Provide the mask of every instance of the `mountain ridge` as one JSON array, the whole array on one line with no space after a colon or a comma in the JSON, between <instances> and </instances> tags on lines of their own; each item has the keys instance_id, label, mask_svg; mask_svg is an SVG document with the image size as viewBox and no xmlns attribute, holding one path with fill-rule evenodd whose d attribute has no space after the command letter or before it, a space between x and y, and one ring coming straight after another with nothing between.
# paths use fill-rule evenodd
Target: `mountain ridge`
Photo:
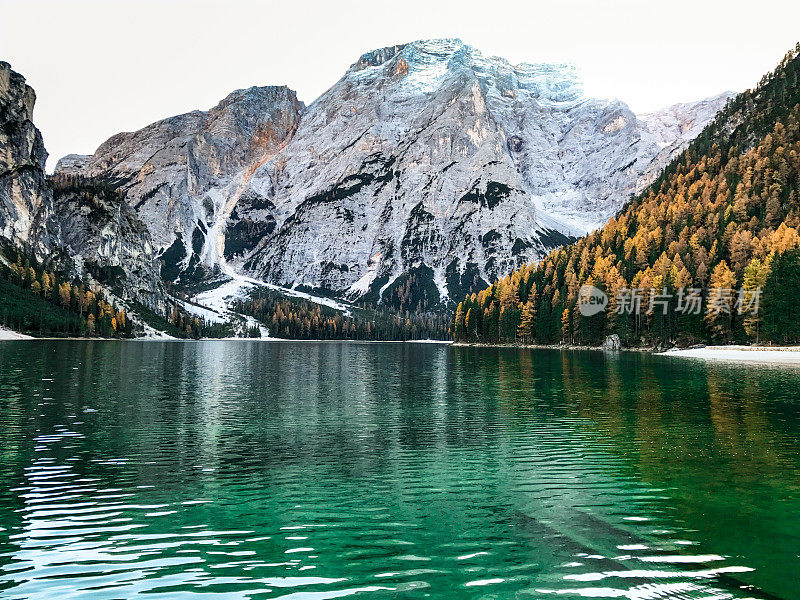
<instances>
[{"instance_id":1,"label":"mountain ridge","mask_svg":"<svg viewBox=\"0 0 800 600\"><path fill-rule=\"evenodd\" d=\"M612 216L630 195L651 181L660 166L689 140L662 130L659 141L624 103L585 98L573 67L566 65L511 64L502 58L488 57L457 39L398 44L362 54L332 87L306 107L289 90L266 101L255 100L228 124L206 135L194 123L204 113L196 111L157 122L137 132L112 136L89 158L68 156L59 161L56 173L106 178L120 183L120 190L150 231L167 279L184 285L230 269L288 287L301 286L344 297L383 297L404 274L424 273L431 291L430 305L455 297L465 288L506 273ZM270 113L271 134L261 154L239 150L253 141L258 114ZM229 94L231 111L249 101L254 87ZM160 143L170 131L179 144ZM712 106L692 120L711 118ZM240 151L233 161L219 150Z\"/></svg>"},{"instance_id":2,"label":"mountain ridge","mask_svg":"<svg viewBox=\"0 0 800 600\"><path fill-rule=\"evenodd\" d=\"M800 287L800 43L756 87L731 99L685 150L672 160L646 190L632 199L603 228L553 252L540 262L528 264L459 303L453 333L458 341L565 343L599 345L605 335L615 335L629 345L711 342L764 342L792 343L800 341L800 330L791 291ZM608 295L608 310L586 314L581 309L580 291L586 284ZM696 313L681 310L683 294L693 292L699 302ZM631 301L641 308L626 310Z\"/></svg>"}]
</instances>

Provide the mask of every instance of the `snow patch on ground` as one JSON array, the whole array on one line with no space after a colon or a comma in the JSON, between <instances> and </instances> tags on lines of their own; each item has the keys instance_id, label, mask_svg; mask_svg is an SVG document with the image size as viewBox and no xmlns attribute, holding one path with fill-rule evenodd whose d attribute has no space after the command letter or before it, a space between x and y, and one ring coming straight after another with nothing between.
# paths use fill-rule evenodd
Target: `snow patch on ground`
<instances>
[{"instance_id":1,"label":"snow patch on ground","mask_svg":"<svg viewBox=\"0 0 800 600\"><path fill-rule=\"evenodd\" d=\"M579 237L599 228L606 222L605 216L602 220L593 219L597 211L590 212L586 208L585 204L587 200L584 194L572 190L551 192L541 195L533 195L532 198L536 213L537 222L544 228L553 229L574 237Z\"/></svg>"},{"instance_id":2,"label":"snow patch on ground","mask_svg":"<svg viewBox=\"0 0 800 600\"><path fill-rule=\"evenodd\" d=\"M226 315L224 315L217 311L175 298L170 297L170 300L177 303L187 312L197 317L205 319L206 322L213 323L224 323L229 320Z\"/></svg>"},{"instance_id":3,"label":"snow patch on ground","mask_svg":"<svg viewBox=\"0 0 800 600\"><path fill-rule=\"evenodd\" d=\"M386 290L399 278L400 274L398 273L392 275L389 279L386 284L381 287L379 291L378 298L379 302L381 301Z\"/></svg>"},{"instance_id":4,"label":"snow patch on ground","mask_svg":"<svg viewBox=\"0 0 800 600\"><path fill-rule=\"evenodd\" d=\"M369 290L370 286L376 277L376 271L372 270L369 270L351 286L348 291L348 294L354 296L360 296L366 294Z\"/></svg>"},{"instance_id":5,"label":"snow patch on ground","mask_svg":"<svg viewBox=\"0 0 800 600\"><path fill-rule=\"evenodd\" d=\"M35 339L30 336L26 335L7 329L0 327L0 341L16 340L29 339Z\"/></svg>"},{"instance_id":6,"label":"snow patch on ground","mask_svg":"<svg viewBox=\"0 0 800 600\"><path fill-rule=\"evenodd\" d=\"M218 287L198 294L195 299L197 304L210 310L223 317L228 317L231 313L229 306L233 300L247 298L251 290L261 287L272 289L288 296L303 299L341 311L346 316L351 316L350 307L342 303L332 299L317 296L297 290L278 286L256 279L238 274L228 267L224 269L225 274L232 278ZM189 305L193 310L198 310L199 306Z\"/></svg>"},{"instance_id":7,"label":"snow patch on ground","mask_svg":"<svg viewBox=\"0 0 800 600\"><path fill-rule=\"evenodd\" d=\"M156 329L143 322L141 324L144 329L144 335L136 338L136 340L149 341L160 341L177 340L179 339L164 332Z\"/></svg>"},{"instance_id":8,"label":"snow patch on ground","mask_svg":"<svg viewBox=\"0 0 800 600\"><path fill-rule=\"evenodd\" d=\"M243 299L247 297L249 291L256 286L247 281L243 278L234 278L227 281L215 288L202 292L195 297L196 304L189 305L194 310L198 310L198 305L204 307L212 313L222 318L222 322L228 320L226 317L230 314L229 306L232 301L236 299Z\"/></svg>"},{"instance_id":9,"label":"snow patch on ground","mask_svg":"<svg viewBox=\"0 0 800 600\"><path fill-rule=\"evenodd\" d=\"M217 323L223 323L235 320L237 316L245 319L248 328L258 327L262 339L269 339L269 330L251 316L237 315L230 310L230 303L237 299L245 299L248 295L250 290L260 286L258 281L238 275L228 268L225 273L233 278L214 289L205 291L198 295L195 301L202 306L190 303L183 303L184 308L189 312L202 316L209 321Z\"/></svg>"},{"instance_id":10,"label":"snow patch on ground","mask_svg":"<svg viewBox=\"0 0 800 600\"><path fill-rule=\"evenodd\" d=\"M350 308L346 305L332 299L320 297L296 290L281 287L253 278L236 273L230 266L224 263L219 263L224 273L229 279L217 287L198 294L191 303L177 300L187 312L205 318L208 322L222 323L244 319L248 328L257 327L261 334L261 339L270 339L268 329L251 316L240 315L231 311L231 305L235 300L246 299L252 290L259 288L266 288L274 290L291 297L303 299L341 311L346 316L351 316Z\"/></svg>"},{"instance_id":11,"label":"snow patch on ground","mask_svg":"<svg viewBox=\"0 0 800 600\"><path fill-rule=\"evenodd\" d=\"M369 291L370 287L377 276L378 269L380 265L380 260L383 253L377 253L370 258L367 269L364 275L357 280L348 290L348 294L354 296L359 297L365 294Z\"/></svg>"},{"instance_id":12,"label":"snow patch on ground","mask_svg":"<svg viewBox=\"0 0 800 600\"><path fill-rule=\"evenodd\" d=\"M761 363L800 366L800 347L764 347L732 346L709 346L700 348L682 349L676 349L661 353L662 356L721 361L751 363Z\"/></svg>"},{"instance_id":13,"label":"snow patch on ground","mask_svg":"<svg viewBox=\"0 0 800 600\"><path fill-rule=\"evenodd\" d=\"M293 289L280 287L272 284L263 284L269 288L278 291L289 296L305 299L314 303L329 307L342 312L344 316L351 316L350 308L345 304L332 299L313 295Z\"/></svg>"}]
</instances>

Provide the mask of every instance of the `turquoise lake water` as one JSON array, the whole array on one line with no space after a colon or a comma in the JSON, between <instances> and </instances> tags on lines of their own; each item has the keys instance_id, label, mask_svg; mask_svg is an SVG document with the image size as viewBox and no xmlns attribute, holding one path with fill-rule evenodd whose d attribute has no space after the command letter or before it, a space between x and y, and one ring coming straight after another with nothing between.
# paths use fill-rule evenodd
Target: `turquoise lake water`
<instances>
[{"instance_id":1,"label":"turquoise lake water","mask_svg":"<svg viewBox=\"0 0 800 600\"><path fill-rule=\"evenodd\" d=\"M263 599L322 600L333 598L611 598L652 599L800 598L800 369L721 365L634 353L458 348L437 345L232 341L178 342L46 341L0 342L0 599Z\"/></svg>"}]
</instances>

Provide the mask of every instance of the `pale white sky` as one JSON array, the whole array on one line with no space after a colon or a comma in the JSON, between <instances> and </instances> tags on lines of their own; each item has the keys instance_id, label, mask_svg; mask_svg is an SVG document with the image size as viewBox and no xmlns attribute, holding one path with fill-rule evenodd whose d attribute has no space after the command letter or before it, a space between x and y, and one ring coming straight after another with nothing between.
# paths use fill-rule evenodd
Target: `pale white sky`
<instances>
[{"instance_id":1,"label":"pale white sky","mask_svg":"<svg viewBox=\"0 0 800 600\"><path fill-rule=\"evenodd\" d=\"M307 104L333 84L364 51L423 38L459 37L488 55L502 56L513 62L571 61L581 69L588 95L621 98L637 113L730 90L739 91L753 86L800 38L800 3L796 0L666 0L557 0L436 2L431 0L394 2L337 0L304 2L240 0L0 0L0 57L25 76L38 95L35 119L50 153L49 170L64 153L92 153L101 142L116 132L134 130L158 119L197 108L208 109L234 89L255 85L284 84L294 89Z\"/></svg>"}]
</instances>

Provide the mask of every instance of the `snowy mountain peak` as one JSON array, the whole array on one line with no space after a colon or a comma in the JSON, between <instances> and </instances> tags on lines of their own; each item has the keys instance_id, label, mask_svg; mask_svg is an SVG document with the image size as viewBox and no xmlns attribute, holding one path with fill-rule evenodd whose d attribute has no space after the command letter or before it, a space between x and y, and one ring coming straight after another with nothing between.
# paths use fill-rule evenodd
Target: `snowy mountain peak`
<instances>
[{"instance_id":1,"label":"snowy mountain peak","mask_svg":"<svg viewBox=\"0 0 800 600\"><path fill-rule=\"evenodd\" d=\"M522 100L531 100L548 107L573 108L584 99L581 80L574 65L562 63L524 63L514 66L506 59L498 57L485 57L480 51L458 39L432 39L381 48L364 54L348 70L348 77L363 85L386 79L396 82L403 89L412 94L431 94L448 82L460 76L466 84L474 79L478 80L486 93L513 100L520 96Z\"/></svg>"},{"instance_id":2,"label":"snowy mountain peak","mask_svg":"<svg viewBox=\"0 0 800 600\"><path fill-rule=\"evenodd\" d=\"M716 114L729 98L735 96L734 92L728 91L723 93L697 102L679 103L653 112L638 114L638 118L645 122L661 148L667 148L678 139L685 140L695 139L712 117Z\"/></svg>"}]
</instances>

